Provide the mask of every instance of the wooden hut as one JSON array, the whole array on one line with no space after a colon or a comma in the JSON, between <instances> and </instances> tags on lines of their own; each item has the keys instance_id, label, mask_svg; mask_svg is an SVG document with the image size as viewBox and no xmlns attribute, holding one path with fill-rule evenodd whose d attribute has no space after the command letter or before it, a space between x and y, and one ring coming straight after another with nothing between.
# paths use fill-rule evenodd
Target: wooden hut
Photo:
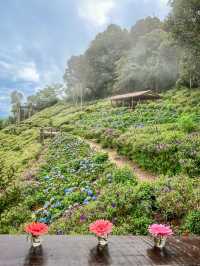
<instances>
[{"instance_id":1,"label":"wooden hut","mask_svg":"<svg viewBox=\"0 0 200 266\"><path fill-rule=\"evenodd\" d=\"M120 95L113 96L109 99L111 99L111 105L114 106L127 106L131 108L134 108L138 102L140 102L148 100L153 100L160 99L160 97L159 95L154 93L150 90L145 90L147 91L139 91L131 93Z\"/></svg>"}]
</instances>

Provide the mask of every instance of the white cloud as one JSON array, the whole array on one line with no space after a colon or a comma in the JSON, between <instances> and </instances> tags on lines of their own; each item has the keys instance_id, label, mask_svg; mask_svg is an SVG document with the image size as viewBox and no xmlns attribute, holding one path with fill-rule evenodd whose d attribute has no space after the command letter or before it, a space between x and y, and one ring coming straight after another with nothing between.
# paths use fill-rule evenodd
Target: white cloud
<instances>
[{"instance_id":1,"label":"white cloud","mask_svg":"<svg viewBox=\"0 0 200 266\"><path fill-rule=\"evenodd\" d=\"M159 1L162 5L166 5L167 7L169 0L159 0Z\"/></svg>"},{"instance_id":2,"label":"white cloud","mask_svg":"<svg viewBox=\"0 0 200 266\"><path fill-rule=\"evenodd\" d=\"M4 101L9 100L9 96L0 96L0 101Z\"/></svg>"},{"instance_id":3,"label":"white cloud","mask_svg":"<svg viewBox=\"0 0 200 266\"><path fill-rule=\"evenodd\" d=\"M0 70L1 68L0 74L0 78L16 81L34 82L38 82L40 80L40 76L38 72L37 68L34 62L30 62L24 61L19 62L8 60L0 59Z\"/></svg>"},{"instance_id":4,"label":"white cloud","mask_svg":"<svg viewBox=\"0 0 200 266\"><path fill-rule=\"evenodd\" d=\"M108 23L109 21L110 16L111 12L116 6L116 0L81 0L78 7L78 12L79 16L95 26L102 26Z\"/></svg>"},{"instance_id":5,"label":"white cloud","mask_svg":"<svg viewBox=\"0 0 200 266\"><path fill-rule=\"evenodd\" d=\"M25 81L34 82L38 82L39 80L39 73L37 71L36 67L34 63L29 63L29 64L25 66L18 70L17 74L16 72L16 77Z\"/></svg>"}]
</instances>

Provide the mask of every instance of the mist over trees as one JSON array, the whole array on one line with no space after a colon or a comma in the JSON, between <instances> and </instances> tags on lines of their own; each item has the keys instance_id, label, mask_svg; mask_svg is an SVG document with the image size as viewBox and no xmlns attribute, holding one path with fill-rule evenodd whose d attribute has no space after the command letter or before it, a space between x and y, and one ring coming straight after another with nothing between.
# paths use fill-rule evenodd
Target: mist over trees
<instances>
[{"instance_id":1,"label":"mist over trees","mask_svg":"<svg viewBox=\"0 0 200 266\"><path fill-rule=\"evenodd\" d=\"M68 61L64 76L64 80L67 89L66 94L75 102L83 99L94 99L106 97L113 94L130 92L139 90L150 89L156 91L160 91L168 89L175 85L179 75L179 53L176 42L172 38L171 34L165 30L164 23L155 17L148 17L138 21L129 31L121 29L119 26L111 24L104 32L98 34L84 54L79 56L72 56Z\"/></svg>"},{"instance_id":2,"label":"mist over trees","mask_svg":"<svg viewBox=\"0 0 200 266\"><path fill-rule=\"evenodd\" d=\"M65 95L64 98L76 104L88 100L103 98L115 94L150 89L157 92L161 92L170 89L175 86L186 86L192 88L200 87L200 4L199 0L170 0L171 12L163 23L158 17L149 17L139 20L132 26L130 30L124 29L117 25L110 24L104 32L98 34L83 55L73 56L68 60L63 78L65 85L55 84L47 87L27 99L27 103L36 106L38 110L54 104L60 99L59 95ZM13 101L13 108L16 104Z\"/></svg>"},{"instance_id":3,"label":"mist over trees","mask_svg":"<svg viewBox=\"0 0 200 266\"><path fill-rule=\"evenodd\" d=\"M75 102L83 99L93 99L106 97L112 94L129 92L146 89L150 89L156 91L161 91L169 89L176 85L181 85L193 88L200 86L200 4L199 0L171 0L170 4L172 8L171 12L164 22L155 17L149 17L139 20L129 31L112 24L103 32L98 34L95 39L91 42L90 46L83 55L71 57L68 61L64 76L64 81L67 87L66 94Z\"/></svg>"}]
</instances>

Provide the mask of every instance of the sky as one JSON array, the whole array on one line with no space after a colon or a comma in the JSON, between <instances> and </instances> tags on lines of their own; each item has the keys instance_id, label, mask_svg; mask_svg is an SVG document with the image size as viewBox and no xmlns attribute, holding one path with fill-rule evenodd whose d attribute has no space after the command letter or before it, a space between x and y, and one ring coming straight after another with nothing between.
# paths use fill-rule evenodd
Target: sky
<instances>
[{"instance_id":1,"label":"sky","mask_svg":"<svg viewBox=\"0 0 200 266\"><path fill-rule=\"evenodd\" d=\"M149 16L157 16L163 19L167 16L169 9L167 5L168 0L0 0L0 117L4 117L8 115L10 110L10 93L14 90L19 90L26 96L33 94L47 85L52 83L61 82L67 61L72 55L77 55L83 53L97 33L103 31L111 23L117 24L124 28L130 28L139 19Z\"/></svg>"}]
</instances>

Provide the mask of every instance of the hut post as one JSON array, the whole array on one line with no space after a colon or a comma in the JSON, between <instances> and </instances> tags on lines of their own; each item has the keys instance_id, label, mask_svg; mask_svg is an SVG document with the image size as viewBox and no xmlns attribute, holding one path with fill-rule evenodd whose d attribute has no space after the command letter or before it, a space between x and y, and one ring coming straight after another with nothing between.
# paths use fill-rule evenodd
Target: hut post
<instances>
[{"instance_id":1,"label":"hut post","mask_svg":"<svg viewBox=\"0 0 200 266\"><path fill-rule=\"evenodd\" d=\"M133 96L131 99L131 107L133 110Z\"/></svg>"},{"instance_id":2,"label":"hut post","mask_svg":"<svg viewBox=\"0 0 200 266\"><path fill-rule=\"evenodd\" d=\"M42 128L40 128L40 143L42 143L43 145L44 141L44 129Z\"/></svg>"},{"instance_id":3,"label":"hut post","mask_svg":"<svg viewBox=\"0 0 200 266\"><path fill-rule=\"evenodd\" d=\"M23 120L27 119L26 118L26 111L27 109L24 105L23 112Z\"/></svg>"},{"instance_id":4,"label":"hut post","mask_svg":"<svg viewBox=\"0 0 200 266\"><path fill-rule=\"evenodd\" d=\"M20 104L17 104L17 123L19 124L21 121L21 108Z\"/></svg>"}]
</instances>

